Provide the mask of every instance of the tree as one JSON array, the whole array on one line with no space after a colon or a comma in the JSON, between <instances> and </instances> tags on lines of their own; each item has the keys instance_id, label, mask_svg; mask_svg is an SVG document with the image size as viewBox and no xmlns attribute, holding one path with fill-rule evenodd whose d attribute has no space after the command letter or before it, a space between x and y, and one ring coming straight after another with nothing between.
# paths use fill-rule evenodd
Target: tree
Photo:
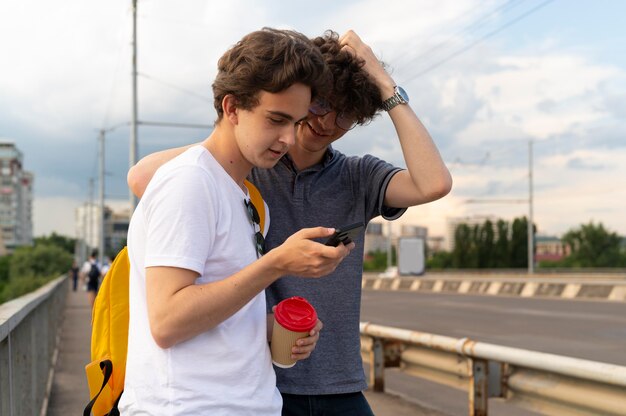
<instances>
[{"instance_id":1,"label":"tree","mask_svg":"<svg viewBox=\"0 0 626 416\"><path fill-rule=\"evenodd\" d=\"M387 251L376 250L368 253L364 261L363 265L364 271L370 271L368 272L377 271L384 271L387 266ZM394 250L392 250L392 264L394 264Z\"/></svg>"},{"instance_id":2,"label":"tree","mask_svg":"<svg viewBox=\"0 0 626 416\"><path fill-rule=\"evenodd\" d=\"M459 224L455 230L455 245L452 254L452 259L453 267L458 268L465 268L469 267L471 252L472 241L471 236L471 228L466 224Z\"/></svg>"},{"instance_id":3,"label":"tree","mask_svg":"<svg viewBox=\"0 0 626 416\"><path fill-rule=\"evenodd\" d=\"M11 280L35 277L51 278L56 277L68 271L72 264L73 256L62 248L46 244L39 244L32 247L25 246L17 248L13 254L10 261L10 269L9 276Z\"/></svg>"},{"instance_id":4,"label":"tree","mask_svg":"<svg viewBox=\"0 0 626 416\"><path fill-rule=\"evenodd\" d=\"M38 237L34 239L35 245L49 245L56 246L71 254L74 254L75 250L76 239L60 235L54 232L49 236Z\"/></svg>"},{"instance_id":5,"label":"tree","mask_svg":"<svg viewBox=\"0 0 626 416\"><path fill-rule=\"evenodd\" d=\"M499 220L496 224L497 234L497 240L494 246L493 253L493 261L494 259L493 267L498 268L505 268L509 266L511 253L510 249L509 236L509 224L503 220Z\"/></svg>"},{"instance_id":6,"label":"tree","mask_svg":"<svg viewBox=\"0 0 626 416\"><path fill-rule=\"evenodd\" d=\"M11 257L9 255L5 255L5 256L0 257L0 284L3 284L9 281L9 266Z\"/></svg>"},{"instance_id":7,"label":"tree","mask_svg":"<svg viewBox=\"0 0 626 416\"><path fill-rule=\"evenodd\" d=\"M508 267L517 268L528 267L528 222L526 217L514 219L512 226L511 241L510 246L511 250L510 255L510 261Z\"/></svg>"},{"instance_id":8,"label":"tree","mask_svg":"<svg viewBox=\"0 0 626 416\"><path fill-rule=\"evenodd\" d=\"M479 240L477 241L478 261L478 267L483 268L491 268L495 266L494 251L494 238L495 240L493 224L489 219L480 227L479 236Z\"/></svg>"},{"instance_id":9,"label":"tree","mask_svg":"<svg viewBox=\"0 0 626 416\"><path fill-rule=\"evenodd\" d=\"M566 258L564 263L571 267L618 267L625 264L625 257L621 250L621 238L616 233L607 231L601 222L596 226L592 221L588 224L584 224L580 228L570 230L563 236L562 240L571 249L571 254Z\"/></svg>"}]
</instances>

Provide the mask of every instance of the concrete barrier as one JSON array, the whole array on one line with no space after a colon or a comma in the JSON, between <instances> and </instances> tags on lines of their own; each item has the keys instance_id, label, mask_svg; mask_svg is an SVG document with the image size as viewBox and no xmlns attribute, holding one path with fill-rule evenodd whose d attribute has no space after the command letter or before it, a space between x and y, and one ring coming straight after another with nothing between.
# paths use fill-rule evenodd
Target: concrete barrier
<instances>
[{"instance_id":1,"label":"concrete barrier","mask_svg":"<svg viewBox=\"0 0 626 416\"><path fill-rule=\"evenodd\" d=\"M68 289L68 281L66 277L61 277L26 295L0 305L0 415L14 416L19 415L44 415L51 385L53 364L58 344L58 336L63 308Z\"/></svg>"},{"instance_id":2,"label":"concrete barrier","mask_svg":"<svg viewBox=\"0 0 626 416\"><path fill-rule=\"evenodd\" d=\"M532 275L518 274L497 274L493 273L482 275L437 274L411 277L380 278L375 274L367 274L363 275L362 286L364 290L414 291L422 293L466 294L477 295L523 297L577 299L583 300L626 301L626 275L620 274L605 275L601 274L587 275L574 275L536 274Z\"/></svg>"}]
</instances>

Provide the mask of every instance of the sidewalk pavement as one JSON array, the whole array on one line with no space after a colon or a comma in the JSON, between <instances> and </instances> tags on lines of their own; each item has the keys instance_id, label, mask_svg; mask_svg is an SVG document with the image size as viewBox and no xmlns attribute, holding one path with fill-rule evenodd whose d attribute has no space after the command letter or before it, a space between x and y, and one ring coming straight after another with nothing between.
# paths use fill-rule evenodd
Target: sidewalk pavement
<instances>
[{"instance_id":1,"label":"sidewalk pavement","mask_svg":"<svg viewBox=\"0 0 626 416\"><path fill-rule=\"evenodd\" d=\"M47 415L52 416L80 415L89 400L89 395L84 368L90 360L90 335L91 331L90 310L86 292L79 290L68 294L60 340L59 352L56 364ZM366 390L365 394L376 416L411 416L415 415L432 416L445 416L444 414L427 409L406 401L396 396Z\"/></svg>"}]
</instances>

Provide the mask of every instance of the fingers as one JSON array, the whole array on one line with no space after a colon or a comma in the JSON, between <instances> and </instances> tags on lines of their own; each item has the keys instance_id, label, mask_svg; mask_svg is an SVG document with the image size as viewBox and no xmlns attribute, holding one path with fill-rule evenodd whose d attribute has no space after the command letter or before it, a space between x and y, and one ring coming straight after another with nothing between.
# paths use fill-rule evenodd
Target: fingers
<instances>
[{"instance_id":1,"label":"fingers","mask_svg":"<svg viewBox=\"0 0 626 416\"><path fill-rule=\"evenodd\" d=\"M353 45L360 43L362 43L362 41L358 35L352 30L347 30L344 34L340 36L339 41L340 45L348 45L353 47Z\"/></svg>"},{"instance_id":2,"label":"fingers","mask_svg":"<svg viewBox=\"0 0 626 416\"><path fill-rule=\"evenodd\" d=\"M319 332L323 327L322 321L318 320L315 327L311 330L308 337L303 338L296 340L296 345L292 347L292 351L291 358L297 360L302 360L310 357L311 353L315 349L317 341L319 340Z\"/></svg>"},{"instance_id":3,"label":"fingers","mask_svg":"<svg viewBox=\"0 0 626 416\"><path fill-rule=\"evenodd\" d=\"M335 230L334 228L320 227L315 227L313 228L305 228L300 230L292 235L299 238L308 239L314 239L319 238L328 237L333 234Z\"/></svg>"},{"instance_id":4,"label":"fingers","mask_svg":"<svg viewBox=\"0 0 626 416\"><path fill-rule=\"evenodd\" d=\"M383 65L375 55L371 47L364 43L360 37L353 30L349 30L339 38L339 42L343 49L365 62L364 69L366 73L370 76L375 84L381 89L381 93L386 97L391 96L393 92L394 81L385 70Z\"/></svg>"},{"instance_id":5,"label":"fingers","mask_svg":"<svg viewBox=\"0 0 626 416\"><path fill-rule=\"evenodd\" d=\"M334 233L334 228L318 227L314 227L300 230L291 236L279 247L267 253L280 256L274 263L279 265L278 267L282 273L296 276L312 278L318 278L332 273L341 262L350 252L354 247L354 242L347 245L340 244L336 247L329 246L312 240L317 239L325 240Z\"/></svg>"}]
</instances>

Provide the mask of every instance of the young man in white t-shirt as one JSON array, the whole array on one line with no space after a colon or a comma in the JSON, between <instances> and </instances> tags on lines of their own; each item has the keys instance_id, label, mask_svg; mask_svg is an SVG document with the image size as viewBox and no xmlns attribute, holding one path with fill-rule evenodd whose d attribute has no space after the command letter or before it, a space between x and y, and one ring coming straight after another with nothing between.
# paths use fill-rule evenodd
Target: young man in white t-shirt
<instances>
[{"instance_id":1,"label":"young man in white t-shirt","mask_svg":"<svg viewBox=\"0 0 626 416\"><path fill-rule=\"evenodd\" d=\"M316 47L298 32L263 29L246 36L221 57L213 89L218 119L211 135L201 143L162 166L155 174L132 217L128 235L129 256L131 265L129 338L125 388L120 403L121 415L156 414L179 415L280 415L282 400L277 388L267 341L267 327L264 289L283 275L321 277L333 271L355 245L330 247L311 240L328 237L335 230L322 227L303 229L263 256L259 252L258 235L259 227L249 209L249 196L243 181L253 167L272 168L294 142L296 127L306 118L311 100L328 82L323 59ZM306 342L303 357L313 348L318 335L314 331Z\"/></svg>"}]
</instances>

